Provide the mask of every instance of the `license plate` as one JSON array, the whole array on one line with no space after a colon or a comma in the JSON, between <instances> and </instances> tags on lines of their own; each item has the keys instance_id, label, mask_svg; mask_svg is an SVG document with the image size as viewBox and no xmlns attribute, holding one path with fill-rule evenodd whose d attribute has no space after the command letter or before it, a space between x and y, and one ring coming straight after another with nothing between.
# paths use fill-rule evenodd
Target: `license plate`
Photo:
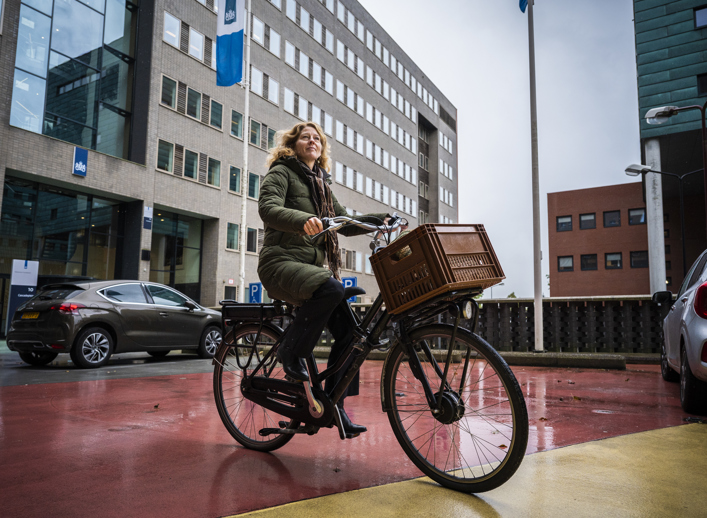
<instances>
[{"instance_id":1,"label":"license plate","mask_svg":"<svg viewBox=\"0 0 707 518\"><path fill-rule=\"evenodd\" d=\"M39 312L24 312L21 318L24 319L37 319L39 316Z\"/></svg>"}]
</instances>

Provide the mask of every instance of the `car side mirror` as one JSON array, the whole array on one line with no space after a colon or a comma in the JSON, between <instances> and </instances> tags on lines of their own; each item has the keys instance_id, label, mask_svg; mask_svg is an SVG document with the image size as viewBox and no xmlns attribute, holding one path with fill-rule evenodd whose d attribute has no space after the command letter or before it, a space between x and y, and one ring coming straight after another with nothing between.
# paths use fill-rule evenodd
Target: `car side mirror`
<instances>
[{"instance_id":1,"label":"car side mirror","mask_svg":"<svg viewBox=\"0 0 707 518\"><path fill-rule=\"evenodd\" d=\"M652 296L652 302L662 305L667 303L672 304L673 296L670 291L657 291Z\"/></svg>"},{"instance_id":2,"label":"car side mirror","mask_svg":"<svg viewBox=\"0 0 707 518\"><path fill-rule=\"evenodd\" d=\"M197 309L197 305L191 301L190 300L186 300L188 301L185 301L184 306L188 308L189 310L190 311L195 311L193 310Z\"/></svg>"}]
</instances>

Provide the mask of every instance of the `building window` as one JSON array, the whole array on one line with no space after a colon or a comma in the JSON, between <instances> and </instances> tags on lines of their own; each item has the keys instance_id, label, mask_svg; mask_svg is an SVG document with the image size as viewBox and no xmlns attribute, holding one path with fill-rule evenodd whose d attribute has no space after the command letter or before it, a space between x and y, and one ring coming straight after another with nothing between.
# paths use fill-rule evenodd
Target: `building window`
<instances>
[{"instance_id":1,"label":"building window","mask_svg":"<svg viewBox=\"0 0 707 518\"><path fill-rule=\"evenodd\" d=\"M695 28L699 28L707 26L707 7L702 7L704 8L699 8L694 10L695 24Z\"/></svg>"},{"instance_id":2,"label":"building window","mask_svg":"<svg viewBox=\"0 0 707 518\"><path fill-rule=\"evenodd\" d=\"M583 271L598 270L597 258L597 254L587 254L585 255L581 255L581 270Z\"/></svg>"},{"instance_id":3,"label":"building window","mask_svg":"<svg viewBox=\"0 0 707 518\"><path fill-rule=\"evenodd\" d=\"M671 252L670 245L668 244L666 245L665 246L665 254L667 255L671 254Z\"/></svg>"},{"instance_id":4,"label":"building window","mask_svg":"<svg viewBox=\"0 0 707 518\"><path fill-rule=\"evenodd\" d=\"M557 232L568 231L572 230L572 216L557 216L556 221Z\"/></svg>"},{"instance_id":5,"label":"building window","mask_svg":"<svg viewBox=\"0 0 707 518\"><path fill-rule=\"evenodd\" d=\"M606 253L605 256L605 269L622 269L622 253Z\"/></svg>"},{"instance_id":6,"label":"building window","mask_svg":"<svg viewBox=\"0 0 707 518\"><path fill-rule=\"evenodd\" d=\"M181 25L180 20L165 11L164 21L164 25L163 40L168 43L178 48L179 48L179 40L181 29Z\"/></svg>"},{"instance_id":7,"label":"building window","mask_svg":"<svg viewBox=\"0 0 707 518\"><path fill-rule=\"evenodd\" d=\"M198 119L200 119L201 94L188 87L186 112L188 116Z\"/></svg>"},{"instance_id":8,"label":"building window","mask_svg":"<svg viewBox=\"0 0 707 518\"><path fill-rule=\"evenodd\" d=\"M671 270L671 262L670 260L666 260L665 262L665 266L666 270L667 271Z\"/></svg>"},{"instance_id":9,"label":"building window","mask_svg":"<svg viewBox=\"0 0 707 518\"><path fill-rule=\"evenodd\" d=\"M207 182L208 184L216 187L220 187L220 161L210 158L208 159L207 178Z\"/></svg>"},{"instance_id":10,"label":"building window","mask_svg":"<svg viewBox=\"0 0 707 518\"><path fill-rule=\"evenodd\" d=\"M666 286L672 286L672 279L671 277L667 277L666 280Z\"/></svg>"},{"instance_id":11,"label":"building window","mask_svg":"<svg viewBox=\"0 0 707 518\"><path fill-rule=\"evenodd\" d=\"M637 251L635 252L630 252L630 264L631 268L649 268L648 257L648 251Z\"/></svg>"},{"instance_id":12,"label":"building window","mask_svg":"<svg viewBox=\"0 0 707 518\"><path fill-rule=\"evenodd\" d=\"M200 33L196 31L192 28L190 28L189 47L189 54L199 60L203 62L204 52L204 36Z\"/></svg>"},{"instance_id":13,"label":"building window","mask_svg":"<svg viewBox=\"0 0 707 518\"><path fill-rule=\"evenodd\" d=\"M231 133L234 136L238 138L243 138L243 129L242 125L243 119L243 115L235 110L232 110Z\"/></svg>"},{"instance_id":14,"label":"building window","mask_svg":"<svg viewBox=\"0 0 707 518\"><path fill-rule=\"evenodd\" d=\"M195 152L189 150L185 150L184 163L184 176L196 180L198 177L199 154Z\"/></svg>"},{"instance_id":15,"label":"building window","mask_svg":"<svg viewBox=\"0 0 707 518\"><path fill-rule=\"evenodd\" d=\"M168 172L172 172L173 170L174 144L165 141L159 140L158 142L158 150L157 169L159 169Z\"/></svg>"},{"instance_id":16,"label":"building window","mask_svg":"<svg viewBox=\"0 0 707 518\"><path fill-rule=\"evenodd\" d=\"M580 214L579 218L580 224L580 229L584 230L585 229L596 229L596 213L590 213L588 214Z\"/></svg>"},{"instance_id":17,"label":"building window","mask_svg":"<svg viewBox=\"0 0 707 518\"><path fill-rule=\"evenodd\" d=\"M707 95L707 74L702 74L697 76L697 91L699 96L703 96Z\"/></svg>"},{"instance_id":18,"label":"building window","mask_svg":"<svg viewBox=\"0 0 707 518\"><path fill-rule=\"evenodd\" d=\"M268 128L268 149L271 149L276 146L276 130L272 129L273 128Z\"/></svg>"},{"instance_id":19,"label":"building window","mask_svg":"<svg viewBox=\"0 0 707 518\"><path fill-rule=\"evenodd\" d=\"M230 250L238 250L238 229L240 227L236 224L228 222L227 227L227 241L226 248Z\"/></svg>"},{"instance_id":20,"label":"building window","mask_svg":"<svg viewBox=\"0 0 707 518\"><path fill-rule=\"evenodd\" d=\"M246 251L256 253L257 251L257 233L258 235L257 229L249 228L247 230L247 246Z\"/></svg>"},{"instance_id":21,"label":"building window","mask_svg":"<svg viewBox=\"0 0 707 518\"><path fill-rule=\"evenodd\" d=\"M666 238L666 239L670 237L670 233L669 229L664 229L664 238Z\"/></svg>"},{"instance_id":22,"label":"building window","mask_svg":"<svg viewBox=\"0 0 707 518\"><path fill-rule=\"evenodd\" d=\"M620 218L620 211L616 210L617 211L606 211L603 213L604 223L604 227L618 227L621 225Z\"/></svg>"},{"instance_id":23,"label":"building window","mask_svg":"<svg viewBox=\"0 0 707 518\"><path fill-rule=\"evenodd\" d=\"M640 208L638 209L629 209L628 213L629 215L629 225L637 225L646 223L646 213L645 208Z\"/></svg>"},{"instance_id":24,"label":"building window","mask_svg":"<svg viewBox=\"0 0 707 518\"><path fill-rule=\"evenodd\" d=\"M251 119L250 130L250 138L249 140L252 145L260 146L261 130L261 124L257 121Z\"/></svg>"},{"instance_id":25,"label":"building window","mask_svg":"<svg viewBox=\"0 0 707 518\"><path fill-rule=\"evenodd\" d=\"M218 129L222 129L222 116L223 106L219 103L211 99L210 118L210 125Z\"/></svg>"},{"instance_id":26,"label":"building window","mask_svg":"<svg viewBox=\"0 0 707 518\"><path fill-rule=\"evenodd\" d=\"M248 191L248 196L251 198L257 199L259 195L259 175L249 172Z\"/></svg>"},{"instance_id":27,"label":"building window","mask_svg":"<svg viewBox=\"0 0 707 518\"><path fill-rule=\"evenodd\" d=\"M573 271L573 256L558 256L558 271L560 272Z\"/></svg>"},{"instance_id":28,"label":"building window","mask_svg":"<svg viewBox=\"0 0 707 518\"><path fill-rule=\"evenodd\" d=\"M161 103L171 108L176 108L176 104L177 82L165 76L163 76L162 86Z\"/></svg>"},{"instance_id":29,"label":"building window","mask_svg":"<svg viewBox=\"0 0 707 518\"><path fill-rule=\"evenodd\" d=\"M233 166L230 167L229 182L229 190L236 193L241 193L240 185L241 177L241 169Z\"/></svg>"}]
</instances>

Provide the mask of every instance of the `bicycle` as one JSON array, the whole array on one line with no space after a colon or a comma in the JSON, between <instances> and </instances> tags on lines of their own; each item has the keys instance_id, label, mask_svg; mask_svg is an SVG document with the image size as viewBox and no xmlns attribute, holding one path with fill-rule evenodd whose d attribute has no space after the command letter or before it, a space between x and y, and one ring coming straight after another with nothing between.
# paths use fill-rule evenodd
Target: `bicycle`
<instances>
[{"instance_id":1,"label":"bicycle","mask_svg":"<svg viewBox=\"0 0 707 518\"><path fill-rule=\"evenodd\" d=\"M474 288L445 292L395 315L383 308L383 297L379 294L361 321L346 302L349 297L365 293L360 287L347 287L342 303L354 332L354 339L334 365L320 372L312 354L306 361L310 382L300 383L287 380L275 356L294 308L278 300L267 304L240 304L230 301L221 301L224 330L228 330L214 358L214 393L219 415L231 435L244 447L260 451L273 451L285 445L297 434L315 435L321 428L337 428L341 439L347 439L336 404L371 351L389 347L381 375L381 403L398 441L409 458L423 473L443 486L467 493L483 492L496 488L508 480L522 463L528 441L528 415L521 388L506 362L489 344L474 332L478 321L479 306L474 298L482 289ZM320 235L347 225L356 225L374 232L371 247L375 253L385 248L379 244L381 236L390 245L391 234L401 227L403 220L397 219L389 225L376 225L345 217L324 220L325 229ZM341 369L350 359L351 364L329 394L323 390L323 381ZM438 317L447 312L453 317L453 324L441 324ZM381 339L383 333L392 328L392 344ZM470 322L470 330L460 326L462 318Z\"/></svg>"}]
</instances>

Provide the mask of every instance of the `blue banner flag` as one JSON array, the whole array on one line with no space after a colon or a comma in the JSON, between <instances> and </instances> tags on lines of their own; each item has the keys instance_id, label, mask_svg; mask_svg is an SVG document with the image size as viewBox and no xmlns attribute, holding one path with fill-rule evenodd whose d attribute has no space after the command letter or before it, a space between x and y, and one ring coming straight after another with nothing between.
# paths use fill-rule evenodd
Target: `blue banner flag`
<instances>
[{"instance_id":1,"label":"blue banner flag","mask_svg":"<svg viewBox=\"0 0 707 518\"><path fill-rule=\"evenodd\" d=\"M245 0L218 0L219 9L217 27L216 54L217 86L231 86L242 81L243 74L243 53L245 18Z\"/></svg>"},{"instance_id":2,"label":"blue banner flag","mask_svg":"<svg viewBox=\"0 0 707 518\"><path fill-rule=\"evenodd\" d=\"M519 4L520 10L524 13L526 9L528 4L528 0L519 0Z\"/></svg>"}]
</instances>

